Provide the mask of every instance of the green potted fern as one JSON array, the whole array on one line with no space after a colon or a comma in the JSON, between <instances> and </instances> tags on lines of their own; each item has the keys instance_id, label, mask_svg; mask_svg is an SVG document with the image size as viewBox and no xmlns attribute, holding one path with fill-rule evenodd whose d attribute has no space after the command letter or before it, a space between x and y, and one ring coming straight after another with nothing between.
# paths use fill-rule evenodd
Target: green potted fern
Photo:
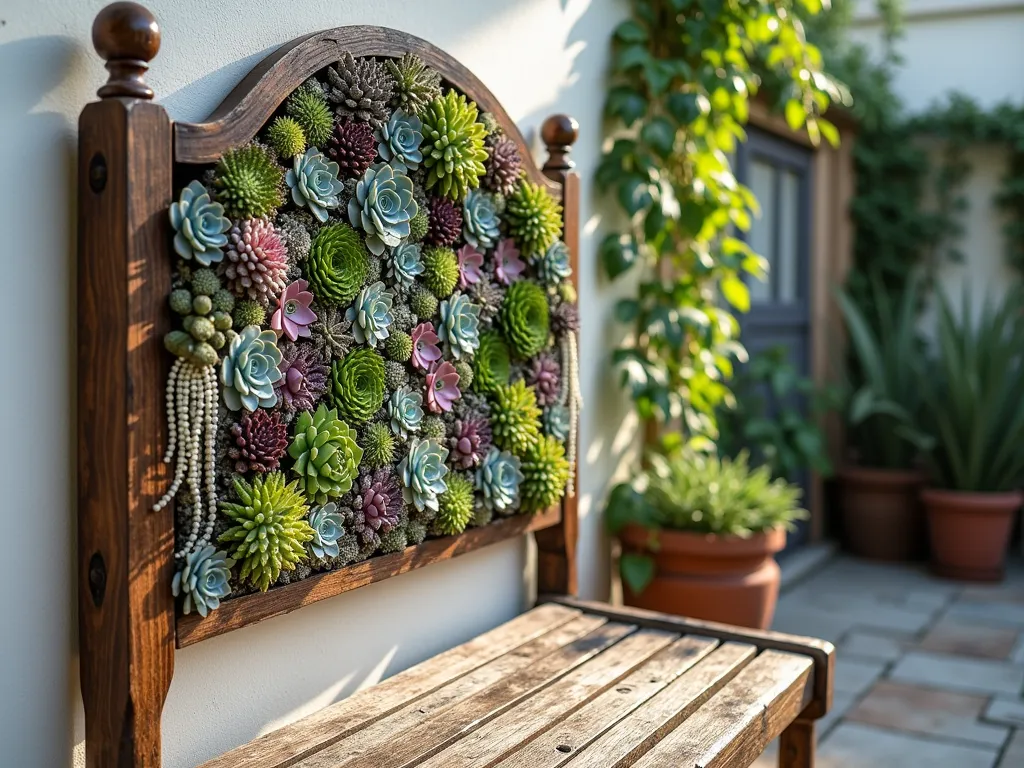
<instances>
[{"instance_id":1,"label":"green potted fern","mask_svg":"<svg viewBox=\"0 0 1024 768\"><path fill-rule=\"evenodd\" d=\"M929 454L930 486L922 495L931 531L932 567L939 575L968 580L1000 580L1003 575L1005 556L1015 513L1023 503L1020 489L1024 481L1024 320L1020 312L1022 293L1016 290L999 303L987 299L977 315L966 293L958 317L945 296L938 296L938 359L925 388L929 417L939 442Z\"/></svg>"},{"instance_id":2,"label":"green potted fern","mask_svg":"<svg viewBox=\"0 0 1024 768\"><path fill-rule=\"evenodd\" d=\"M785 546L786 531L807 514L799 505L802 489L781 479L773 479L769 466L750 467L746 452L733 459L682 450L671 456L652 456L649 471L633 483L618 485L612 492L606 515L610 531L622 541L620 568L627 605L750 627L767 628L772 622L781 574L773 556Z\"/></svg>"}]
</instances>

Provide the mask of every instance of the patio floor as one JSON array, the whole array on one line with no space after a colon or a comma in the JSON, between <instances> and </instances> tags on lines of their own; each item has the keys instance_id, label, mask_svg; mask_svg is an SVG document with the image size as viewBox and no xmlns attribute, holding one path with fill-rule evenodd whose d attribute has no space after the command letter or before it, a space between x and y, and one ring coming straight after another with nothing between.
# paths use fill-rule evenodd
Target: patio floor
<instances>
[{"instance_id":1,"label":"patio floor","mask_svg":"<svg viewBox=\"0 0 1024 768\"><path fill-rule=\"evenodd\" d=\"M966 585L932 578L922 568L879 565L840 556L802 579L782 594L773 629L831 640L838 648L834 705L831 713L818 724L818 768L1024 768L1024 563L1014 561L1004 584L993 586ZM761 768L775 765L775 745L755 765Z\"/></svg>"}]
</instances>

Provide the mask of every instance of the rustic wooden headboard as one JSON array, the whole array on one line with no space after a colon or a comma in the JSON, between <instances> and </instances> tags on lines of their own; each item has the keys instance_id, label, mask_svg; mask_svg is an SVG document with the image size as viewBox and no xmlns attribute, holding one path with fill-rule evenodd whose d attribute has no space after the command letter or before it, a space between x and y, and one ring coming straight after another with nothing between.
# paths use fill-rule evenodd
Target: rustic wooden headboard
<instances>
[{"instance_id":1,"label":"rustic wooden headboard","mask_svg":"<svg viewBox=\"0 0 1024 768\"><path fill-rule=\"evenodd\" d=\"M576 594L577 503L573 491L558 506L533 516L520 515L312 576L281 587L228 600L206 617L178 614L172 592L175 540L173 504L152 510L170 483L170 466L162 461L165 441L164 385L172 360L161 341L172 325L166 302L174 258L168 212L182 167L215 162L228 150L250 141L294 89L347 51L356 56L397 57L413 51L449 84L475 100L519 147L527 176L564 205L564 240L570 250L574 281L578 254L578 180L568 153L578 134L575 121L561 114L547 119L541 132L549 154L544 167L537 167L519 130L487 88L451 56L412 35L375 26L344 27L311 34L283 45L255 67L204 123L175 122L157 102L143 75L160 47L160 33L153 15L136 3L118 2L102 10L93 27L93 44L109 70L109 80L81 113L79 140L78 321L79 325L78 476L80 651L89 766L159 766L160 716L173 671L174 650L341 593L532 531L537 534L540 593Z\"/></svg>"}]
</instances>

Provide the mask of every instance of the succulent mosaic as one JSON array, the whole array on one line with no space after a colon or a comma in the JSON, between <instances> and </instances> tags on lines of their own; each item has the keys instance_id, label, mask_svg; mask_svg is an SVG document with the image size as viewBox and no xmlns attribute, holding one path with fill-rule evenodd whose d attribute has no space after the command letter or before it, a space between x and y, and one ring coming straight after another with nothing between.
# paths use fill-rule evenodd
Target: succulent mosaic
<instances>
[{"instance_id":1,"label":"succulent mosaic","mask_svg":"<svg viewBox=\"0 0 1024 768\"><path fill-rule=\"evenodd\" d=\"M176 501L178 574L172 586L184 612L206 615L229 598L297 580L516 514L535 514L557 504L572 484L578 397L575 333L579 326L569 249L562 241L561 207L544 186L529 181L519 142L412 53L396 59L344 55L296 89L249 143L232 149L209 168L188 167L168 212L177 262L167 299L174 326L164 343L174 360L167 386L168 444L165 460L174 466L173 481L156 507Z\"/></svg>"}]
</instances>

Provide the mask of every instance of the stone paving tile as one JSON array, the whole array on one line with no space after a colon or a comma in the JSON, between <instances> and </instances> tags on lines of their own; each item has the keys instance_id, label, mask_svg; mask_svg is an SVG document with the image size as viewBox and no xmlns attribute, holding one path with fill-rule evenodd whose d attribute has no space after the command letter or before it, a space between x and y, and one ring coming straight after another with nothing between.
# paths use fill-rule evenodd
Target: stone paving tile
<instances>
[{"instance_id":1,"label":"stone paving tile","mask_svg":"<svg viewBox=\"0 0 1024 768\"><path fill-rule=\"evenodd\" d=\"M965 658L933 653L912 651L895 664L889 675L892 679L910 683L972 693L1018 695L1024 683L1024 667L1006 662Z\"/></svg>"},{"instance_id":2,"label":"stone paving tile","mask_svg":"<svg viewBox=\"0 0 1024 768\"><path fill-rule=\"evenodd\" d=\"M915 686L883 680L876 684L866 696L846 716L845 721L859 723L928 736L947 737L955 734L957 740L998 748L1005 742L1009 731L1006 727L977 722L987 702L986 697Z\"/></svg>"},{"instance_id":3,"label":"stone paving tile","mask_svg":"<svg viewBox=\"0 0 1024 768\"><path fill-rule=\"evenodd\" d=\"M1018 727L1024 727L1024 699L1010 699L997 697L991 701L985 711L984 716L987 721Z\"/></svg>"},{"instance_id":4,"label":"stone paving tile","mask_svg":"<svg viewBox=\"0 0 1024 768\"><path fill-rule=\"evenodd\" d=\"M837 694L841 693L857 696L868 690L887 667L887 662L881 661L862 660L837 654L835 665L834 690Z\"/></svg>"},{"instance_id":5,"label":"stone paving tile","mask_svg":"<svg viewBox=\"0 0 1024 768\"><path fill-rule=\"evenodd\" d=\"M1019 768L1024 765L1024 730L1018 730L1015 733L1003 755L999 763L998 768Z\"/></svg>"},{"instance_id":6,"label":"stone paving tile","mask_svg":"<svg viewBox=\"0 0 1024 768\"><path fill-rule=\"evenodd\" d=\"M1024 628L1024 606L1008 602L1003 602L960 600L953 603L947 611L947 617L967 622L978 622L991 625Z\"/></svg>"},{"instance_id":7,"label":"stone paving tile","mask_svg":"<svg viewBox=\"0 0 1024 768\"><path fill-rule=\"evenodd\" d=\"M864 630L854 630L846 635L838 647L839 657L852 657L860 659L868 659L887 662L896 660L905 652L904 643L898 639L872 631Z\"/></svg>"},{"instance_id":8,"label":"stone paving tile","mask_svg":"<svg viewBox=\"0 0 1024 768\"><path fill-rule=\"evenodd\" d=\"M965 656L1002 660L1008 660L1021 634L1015 629L1006 627L997 627L976 623L965 623L960 620L943 619L929 630L918 646L920 650Z\"/></svg>"},{"instance_id":9,"label":"stone paving tile","mask_svg":"<svg viewBox=\"0 0 1024 768\"><path fill-rule=\"evenodd\" d=\"M833 732L826 736L818 751L816 768L993 768L999 751L992 747L970 746L905 734L856 723L843 722Z\"/></svg>"}]
</instances>

